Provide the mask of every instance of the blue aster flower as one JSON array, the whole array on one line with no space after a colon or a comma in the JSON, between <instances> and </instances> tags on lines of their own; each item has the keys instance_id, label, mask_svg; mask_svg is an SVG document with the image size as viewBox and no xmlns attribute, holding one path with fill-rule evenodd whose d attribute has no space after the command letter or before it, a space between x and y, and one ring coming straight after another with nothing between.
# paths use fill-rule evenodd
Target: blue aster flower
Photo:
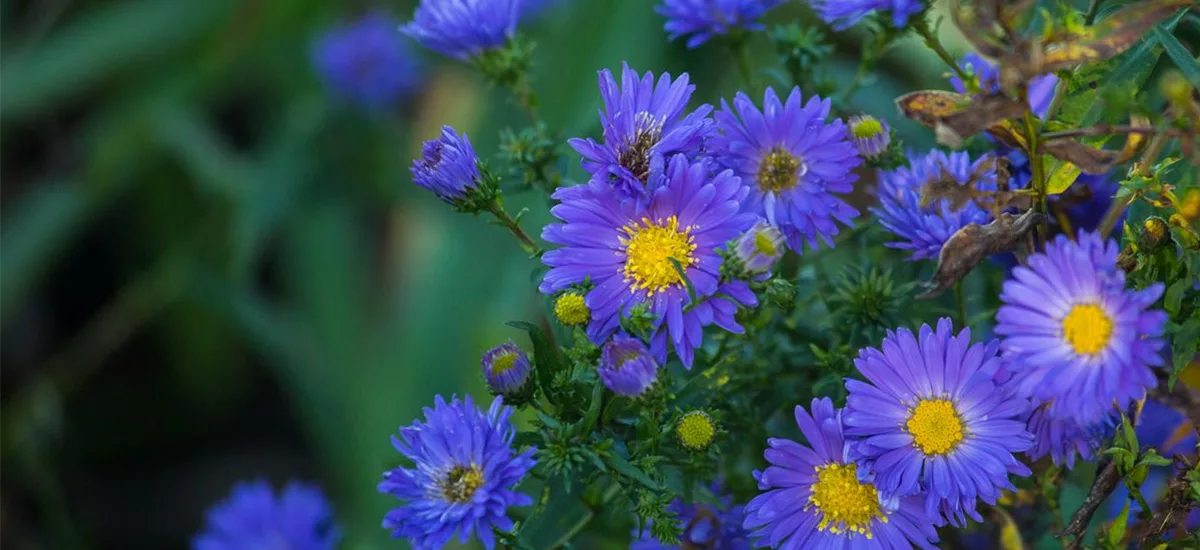
<instances>
[{"instance_id":1,"label":"blue aster flower","mask_svg":"<svg viewBox=\"0 0 1200 550\"><path fill-rule=\"evenodd\" d=\"M208 513L205 530L192 540L192 550L242 550L248 548L287 548L297 550L332 550L342 536L334 524L332 510L318 487L291 481L277 497L268 481L260 480L235 484L229 499L214 505Z\"/></svg>"},{"instance_id":2,"label":"blue aster flower","mask_svg":"<svg viewBox=\"0 0 1200 550\"><path fill-rule=\"evenodd\" d=\"M456 397L449 403L437 395L434 408L424 408L425 421L415 421L411 426L399 428L399 437L392 436L393 446L414 464L412 468L400 467L385 472L377 490L401 499L405 503L385 514L383 525L395 538L405 537L416 550L431 550L441 548L449 542L457 531L459 543L466 543L473 535L489 550L495 547L494 529L510 531L515 523L506 515L509 506L527 506L533 503L532 497L512 490L535 464L534 447L517 452L512 445L516 430L510 420L513 410L504 406L502 397L495 397L486 413L477 408L470 396L461 401Z\"/></svg>"},{"instance_id":3,"label":"blue aster flower","mask_svg":"<svg viewBox=\"0 0 1200 550\"><path fill-rule=\"evenodd\" d=\"M414 160L410 170L415 183L435 193L439 198L448 203L453 204L466 200L473 189L478 187L481 177L478 158L466 134L459 134L450 126L443 126L441 136L437 139L424 142L422 148L422 157Z\"/></svg>"},{"instance_id":4,"label":"blue aster flower","mask_svg":"<svg viewBox=\"0 0 1200 550\"><path fill-rule=\"evenodd\" d=\"M1112 430L1111 418L1105 418L1098 422L1083 424L1070 417L1057 417L1050 412L1049 404L1037 407L1030 416L1027 425L1030 432L1034 434L1035 446L1025 453L1032 462L1047 456L1051 457L1054 464L1072 469L1076 461L1076 457L1085 461L1093 461L1103 439Z\"/></svg>"},{"instance_id":5,"label":"blue aster flower","mask_svg":"<svg viewBox=\"0 0 1200 550\"><path fill-rule=\"evenodd\" d=\"M957 207L948 199L941 199L922 206L922 191L929 183L949 174L961 185L966 184L980 164L987 161L985 156L973 162L966 152L946 153L940 150L933 150L924 156L912 158L910 166L879 172L880 207L871 209L885 228L903 240L887 243L888 247L912 251L911 260L937 258L943 245L956 231L971 223L986 224L991 218L990 213L972 201L966 201ZM976 181L976 188L982 190L995 190L994 172L989 172L983 181Z\"/></svg>"},{"instance_id":6,"label":"blue aster flower","mask_svg":"<svg viewBox=\"0 0 1200 550\"><path fill-rule=\"evenodd\" d=\"M835 30L844 30L852 26L868 15L873 12L890 13L892 17L892 23L897 28L904 28L907 24L909 18L919 13L925 9L925 2L921 0L809 0L810 4L814 7L823 21L832 25Z\"/></svg>"},{"instance_id":7,"label":"blue aster flower","mask_svg":"<svg viewBox=\"0 0 1200 550\"><path fill-rule=\"evenodd\" d=\"M871 475L848 457L845 450L849 444L844 435L844 412L834 408L828 397L812 400L811 414L799 405L795 409L795 419L807 442L807 446L791 440L770 438L764 456L770 465L766 470L753 472L762 493L746 504L744 525L756 541L755 546L801 550L832 550L870 548L889 550L910 550L913 545L930 550L938 539L930 519L923 509L923 496L893 497L883 492Z\"/></svg>"},{"instance_id":8,"label":"blue aster flower","mask_svg":"<svg viewBox=\"0 0 1200 550\"><path fill-rule=\"evenodd\" d=\"M1066 216L1074 229L1086 231L1093 231L1098 230L1103 218L1109 209L1120 187L1119 181L1108 175L1092 175L1082 174L1074 181L1073 186L1086 188L1085 199L1065 208ZM1117 218L1116 227L1120 227L1125 217L1124 212ZM1055 200L1063 195L1056 195L1050 199Z\"/></svg>"},{"instance_id":9,"label":"blue aster flower","mask_svg":"<svg viewBox=\"0 0 1200 550\"><path fill-rule=\"evenodd\" d=\"M660 184L667 159L679 153L698 157L706 137L712 133L713 125L708 116L713 108L704 104L688 114L685 110L694 88L686 72L673 81L669 73L664 73L656 80L651 71L640 76L623 63L621 82L619 86L611 72L606 69L599 72L599 83L604 109L600 114L604 143L598 143L590 138L571 138L568 143L582 156L582 166L591 176L592 183L610 183L620 197L645 202Z\"/></svg>"},{"instance_id":10,"label":"blue aster flower","mask_svg":"<svg viewBox=\"0 0 1200 550\"><path fill-rule=\"evenodd\" d=\"M528 358L524 351L513 342L509 341L485 352L481 361L483 373L490 389L497 394L511 394L521 389L529 379L532 369Z\"/></svg>"},{"instance_id":11,"label":"blue aster flower","mask_svg":"<svg viewBox=\"0 0 1200 550\"><path fill-rule=\"evenodd\" d=\"M726 35L738 30L759 31L765 28L760 19L766 12L780 4L784 0L663 0L655 11L667 18L664 28L668 33L671 41L688 35L687 48L693 49L708 41L715 35Z\"/></svg>"},{"instance_id":12,"label":"blue aster flower","mask_svg":"<svg viewBox=\"0 0 1200 550\"><path fill-rule=\"evenodd\" d=\"M336 93L369 109L376 109L392 105L417 91L424 80L417 60L396 31L397 23L384 12L370 12L350 24L329 30L317 43L313 52L314 64L328 87Z\"/></svg>"},{"instance_id":13,"label":"blue aster flower","mask_svg":"<svg viewBox=\"0 0 1200 550\"><path fill-rule=\"evenodd\" d=\"M485 51L502 47L514 34L521 14L520 0L421 0L414 13L413 20L401 28L402 32L413 38L423 46L447 56L461 60L468 60Z\"/></svg>"},{"instance_id":14,"label":"blue aster flower","mask_svg":"<svg viewBox=\"0 0 1200 550\"><path fill-rule=\"evenodd\" d=\"M676 514L677 522L682 531L680 537L681 545L664 545L651 536L648 525L640 533L635 529L630 550L678 550L682 548L702 548L714 550L750 550L749 535L742 525L744 520L743 506L733 504L730 496L721 494L720 487L713 483L712 491L717 497L717 503L701 502L686 504L677 497L667 508Z\"/></svg>"},{"instance_id":15,"label":"blue aster flower","mask_svg":"<svg viewBox=\"0 0 1200 550\"><path fill-rule=\"evenodd\" d=\"M617 394L628 397L638 397L653 385L657 376L658 365L642 341L622 333L617 333L602 347L601 360L597 371L605 386Z\"/></svg>"},{"instance_id":16,"label":"blue aster flower","mask_svg":"<svg viewBox=\"0 0 1200 550\"><path fill-rule=\"evenodd\" d=\"M1080 232L1076 243L1061 235L1046 245L1045 252L1032 255L1025 266L1017 266L1003 286L995 331L1003 337L1003 348L1015 375L1020 379L1019 390L1036 403L1051 402L1050 411L1057 417L1072 418L1084 424L1098 422L1115 407L1123 409L1157 383L1151 367L1161 365L1162 333L1167 314L1150 308L1164 292L1161 282L1140 291L1126 291L1124 274L1116 265L1118 246L1094 233Z\"/></svg>"},{"instance_id":17,"label":"blue aster flower","mask_svg":"<svg viewBox=\"0 0 1200 550\"><path fill-rule=\"evenodd\" d=\"M721 110L715 114L721 134L713 140L713 149L719 162L736 171L749 191L742 209L762 216L782 230L791 249L800 252L805 242L811 250L818 247L818 237L830 246L839 231L838 222L848 225L858 212L837 195L851 192L856 177L852 171L862 162L840 119L829 122L830 101L814 95L803 105L800 89L795 87L784 104L772 88L765 90L762 111L743 93L735 96L733 109L723 100Z\"/></svg>"},{"instance_id":18,"label":"blue aster flower","mask_svg":"<svg viewBox=\"0 0 1200 550\"><path fill-rule=\"evenodd\" d=\"M905 495L926 492L925 506L928 516L962 526L966 516L983 521L976 509L977 498L993 505L1003 489L1014 489L1007 474L1029 475L1031 471L1013 456L1033 447L1033 438L1024 425L1029 403L997 387L993 379L1001 364L998 354L999 341L971 344L969 327L954 335L950 319L939 319L936 330L924 324L916 335L904 328L888 333L880 348L861 349L854 365L867 381L846 379L847 401L844 417L847 435L856 439L851 451L862 466L875 470L875 484L884 492Z\"/></svg>"},{"instance_id":19,"label":"blue aster flower","mask_svg":"<svg viewBox=\"0 0 1200 550\"><path fill-rule=\"evenodd\" d=\"M757 300L744 281L719 282L719 271L722 260L717 250L754 223L755 216L738 212L739 202L746 192L739 179L728 169L711 176L709 163L689 161L683 154L670 158L663 185L655 189L646 206L620 199L604 181L556 191L554 197L562 202L550 210L562 223L550 224L543 229L543 238L562 247L544 254L543 263L551 268L538 289L549 296L587 280L595 285L584 298L591 315L586 332L593 343L602 344L617 330L621 316L640 304L656 317L649 348L661 364L666 362L668 347L673 348L686 368L691 368L695 349L702 344L704 326L712 324L739 334L743 329L734 318L738 303L752 307ZM693 304L677 266L691 283L698 301ZM708 299L720 295L731 299Z\"/></svg>"}]
</instances>

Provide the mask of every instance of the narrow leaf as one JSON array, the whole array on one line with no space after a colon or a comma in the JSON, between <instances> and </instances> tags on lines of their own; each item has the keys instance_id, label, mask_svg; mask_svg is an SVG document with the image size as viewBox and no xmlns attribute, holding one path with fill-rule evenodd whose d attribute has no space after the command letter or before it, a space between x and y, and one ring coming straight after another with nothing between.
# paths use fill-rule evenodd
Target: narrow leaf
<instances>
[{"instance_id":1,"label":"narrow leaf","mask_svg":"<svg viewBox=\"0 0 1200 550\"><path fill-rule=\"evenodd\" d=\"M1164 47L1166 53L1178 67L1183 74L1195 87L1200 88L1200 61L1192 57L1188 51L1170 31L1160 24L1154 28L1154 34Z\"/></svg>"},{"instance_id":2,"label":"narrow leaf","mask_svg":"<svg viewBox=\"0 0 1200 550\"><path fill-rule=\"evenodd\" d=\"M536 381L551 404L556 404L551 389L554 374L562 370L565 363L560 351L538 326L526 321L509 321L508 325L527 332L534 347L536 370Z\"/></svg>"},{"instance_id":3,"label":"narrow leaf","mask_svg":"<svg viewBox=\"0 0 1200 550\"><path fill-rule=\"evenodd\" d=\"M652 490L656 491L660 490L660 486L648 476L645 472L631 464L628 460L613 451L605 457L606 463L615 471L639 483Z\"/></svg>"}]
</instances>

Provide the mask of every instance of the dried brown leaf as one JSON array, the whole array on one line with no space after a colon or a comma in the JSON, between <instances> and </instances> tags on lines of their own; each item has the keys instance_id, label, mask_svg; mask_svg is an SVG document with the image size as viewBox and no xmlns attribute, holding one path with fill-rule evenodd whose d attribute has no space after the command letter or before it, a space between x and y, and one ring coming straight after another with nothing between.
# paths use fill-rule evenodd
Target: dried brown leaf
<instances>
[{"instance_id":1,"label":"dried brown leaf","mask_svg":"<svg viewBox=\"0 0 1200 550\"><path fill-rule=\"evenodd\" d=\"M989 256L1014 249L1022 243L1030 232L1042 221L1043 215L1033 210L1028 210L1019 216L1003 213L988 225L970 224L957 231L943 246L939 254L937 269L932 279L925 284L926 290L917 298L924 299L936 297L964 278L977 265Z\"/></svg>"},{"instance_id":2,"label":"dried brown leaf","mask_svg":"<svg viewBox=\"0 0 1200 550\"><path fill-rule=\"evenodd\" d=\"M1175 13L1179 8L1194 5L1195 0L1145 0L1131 5L1113 14L1088 30L1088 38L1048 44L1040 63L1031 67L1025 76L1034 76L1111 58L1123 52L1133 45L1149 30Z\"/></svg>"},{"instance_id":3,"label":"dried brown leaf","mask_svg":"<svg viewBox=\"0 0 1200 550\"><path fill-rule=\"evenodd\" d=\"M1042 143L1038 150L1057 159L1073 164L1079 168L1083 173L1097 175L1108 173L1112 168L1122 160L1120 152L1099 149L1071 140L1058 140Z\"/></svg>"},{"instance_id":4,"label":"dried brown leaf","mask_svg":"<svg viewBox=\"0 0 1200 550\"><path fill-rule=\"evenodd\" d=\"M939 142L955 147L965 138L979 133L1003 121L1020 116L1025 112L1026 106L1021 102L999 94L972 96L950 92L933 90L911 92L897 98L896 104L904 116L935 130Z\"/></svg>"}]
</instances>

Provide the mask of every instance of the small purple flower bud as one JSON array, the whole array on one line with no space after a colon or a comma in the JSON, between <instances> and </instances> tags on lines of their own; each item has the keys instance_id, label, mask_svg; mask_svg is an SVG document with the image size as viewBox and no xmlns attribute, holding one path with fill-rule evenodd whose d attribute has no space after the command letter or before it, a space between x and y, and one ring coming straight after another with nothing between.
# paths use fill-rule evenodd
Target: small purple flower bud
<instances>
[{"instance_id":1,"label":"small purple flower bud","mask_svg":"<svg viewBox=\"0 0 1200 550\"><path fill-rule=\"evenodd\" d=\"M598 372L605 385L619 395L634 397L641 395L655 382L657 375L657 364L644 344L640 340L619 332L603 347L601 361Z\"/></svg>"},{"instance_id":2,"label":"small purple flower bud","mask_svg":"<svg viewBox=\"0 0 1200 550\"><path fill-rule=\"evenodd\" d=\"M736 257L741 261L746 272L750 274L759 274L768 272L783 255L786 249L784 236L781 231L764 220L759 220L755 225L739 237L734 250Z\"/></svg>"},{"instance_id":3,"label":"small purple flower bud","mask_svg":"<svg viewBox=\"0 0 1200 550\"><path fill-rule=\"evenodd\" d=\"M482 359L482 370L490 389L497 394L504 395L511 394L521 389L528 381L531 371L531 366L527 355L511 341L486 351Z\"/></svg>"},{"instance_id":4,"label":"small purple flower bud","mask_svg":"<svg viewBox=\"0 0 1200 550\"><path fill-rule=\"evenodd\" d=\"M470 191L478 186L481 178L477 156L470 142L465 134L460 135L451 127L443 125L442 134L438 139L424 142L422 149L422 157L414 160L411 169L414 183L433 192L444 201L451 204L467 199Z\"/></svg>"},{"instance_id":5,"label":"small purple flower bud","mask_svg":"<svg viewBox=\"0 0 1200 550\"><path fill-rule=\"evenodd\" d=\"M890 128L886 122L868 115L850 117L847 123L848 133L860 155L865 159L873 159L883 154L887 149L890 142Z\"/></svg>"}]
</instances>

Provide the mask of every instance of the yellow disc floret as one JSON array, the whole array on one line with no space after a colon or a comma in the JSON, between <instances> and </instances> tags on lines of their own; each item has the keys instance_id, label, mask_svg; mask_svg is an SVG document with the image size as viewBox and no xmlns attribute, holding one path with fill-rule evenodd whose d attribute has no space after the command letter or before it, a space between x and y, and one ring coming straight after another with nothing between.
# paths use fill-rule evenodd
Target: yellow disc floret
<instances>
[{"instance_id":1,"label":"yellow disc floret","mask_svg":"<svg viewBox=\"0 0 1200 550\"><path fill-rule=\"evenodd\" d=\"M883 127L880 121L872 117L864 117L855 121L851 126L851 132L854 137L860 139L864 139L873 137L883 132Z\"/></svg>"},{"instance_id":2,"label":"yellow disc floret","mask_svg":"<svg viewBox=\"0 0 1200 550\"><path fill-rule=\"evenodd\" d=\"M1084 355L1091 355L1099 353L1106 348L1113 331L1113 325L1112 321L1103 309L1096 305L1090 304L1075 305L1062 321L1063 336L1077 354Z\"/></svg>"},{"instance_id":3,"label":"yellow disc floret","mask_svg":"<svg viewBox=\"0 0 1200 550\"><path fill-rule=\"evenodd\" d=\"M484 484L483 471L476 465L466 466L454 466L440 483L442 494L447 501L454 503L462 503L469 502L477 489Z\"/></svg>"},{"instance_id":4,"label":"yellow disc floret","mask_svg":"<svg viewBox=\"0 0 1200 550\"><path fill-rule=\"evenodd\" d=\"M755 251L761 255L770 257L776 255L778 247L772 239L770 235L767 231L760 231L754 235L754 243Z\"/></svg>"},{"instance_id":5,"label":"yellow disc floret","mask_svg":"<svg viewBox=\"0 0 1200 550\"><path fill-rule=\"evenodd\" d=\"M676 427L676 433L681 446L693 451L701 451L707 448L713 440L716 433L716 425L709 415L701 411L690 411L683 416Z\"/></svg>"},{"instance_id":6,"label":"yellow disc floret","mask_svg":"<svg viewBox=\"0 0 1200 550\"><path fill-rule=\"evenodd\" d=\"M683 271L698 262L692 253L697 249L689 227L680 227L676 217L672 216L664 220L654 221L644 217L640 223L633 222L622 229L627 235L621 239L625 247L626 258L624 272L626 280L632 283L631 290L646 289L651 296L674 284L682 284L680 273L672 263L672 258Z\"/></svg>"},{"instance_id":7,"label":"yellow disc floret","mask_svg":"<svg viewBox=\"0 0 1200 550\"><path fill-rule=\"evenodd\" d=\"M877 490L872 483L860 483L857 477L856 465L831 463L816 467L817 481L811 486L811 494L805 509L816 508L820 518L819 529L823 531L830 531L836 534L855 533L863 535L868 539L872 538L871 523L876 520L886 523L888 518L882 513Z\"/></svg>"},{"instance_id":8,"label":"yellow disc floret","mask_svg":"<svg viewBox=\"0 0 1200 550\"><path fill-rule=\"evenodd\" d=\"M579 325L587 323L590 318L590 311L586 305L584 297L579 294L569 292L563 294L557 298L554 308L555 317L564 325L569 326Z\"/></svg>"},{"instance_id":9,"label":"yellow disc floret","mask_svg":"<svg viewBox=\"0 0 1200 550\"><path fill-rule=\"evenodd\" d=\"M758 187L765 192L777 192L793 188L799 181L799 173L804 169L801 160L788 151L777 147L766 154L761 161L757 176Z\"/></svg>"},{"instance_id":10,"label":"yellow disc floret","mask_svg":"<svg viewBox=\"0 0 1200 550\"><path fill-rule=\"evenodd\" d=\"M517 354L509 352L504 352L494 358L491 365L491 371L493 375L499 375L511 370L514 366L517 358Z\"/></svg>"},{"instance_id":11,"label":"yellow disc floret","mask_svg":"<svg viewBox=\"0 0 1200 550\"><path fill-rule=\"evenodd\" d=\"M907 431L913 436L915 446L928 456L942 455L951 452L964 438L964 428L961 419L950 401L938 399L928 399L920 401L912 411L906 425Z\"/></svg>"}]
</instances>

